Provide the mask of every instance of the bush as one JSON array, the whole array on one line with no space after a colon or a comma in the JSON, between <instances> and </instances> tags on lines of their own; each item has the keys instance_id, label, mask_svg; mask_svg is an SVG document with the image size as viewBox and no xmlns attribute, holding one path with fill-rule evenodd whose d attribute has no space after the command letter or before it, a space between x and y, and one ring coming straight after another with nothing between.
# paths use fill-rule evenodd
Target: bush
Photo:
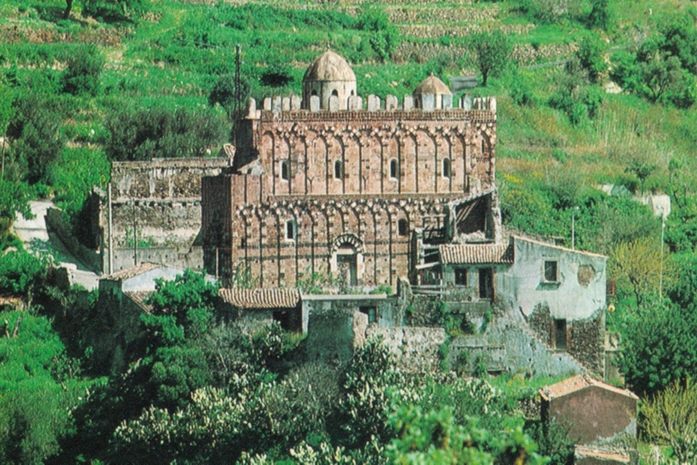
<instances>
[{"instance_id":1,"label":"bush","mask_svg":"<svg viewBox=\"0 0 697 465\"><path fill-rule=\"evenodd\" d=\"M697 386L690 378L682 382L675 381L662 392L644 404L641 409L641 425L647 440L653 442L670 446L679 463L694 463L697 459Z\"/></svg>"},{"instance_id":2,"label":"bush","mask_svg":"<svg viewBox=\"0 0 697 465\"><path fill-rule=\"evenodd\" d=\"M47 260L43 258L38 258L23 250L16 250L3 254L0 258L0 294L12 294L30 298L34 288L42 282L46 275L47 267Z\"/></svg>"},{"instance_id":3,"label":"bush","mask_svg":"<svg viewBox=\"0 0 697 465\"><path fill-rule=\"evenodd\" d=\"M94 44L79 47L70 57L67 62L67 67L62 77L62 85L63 91L75 95L82 94L97 95L99 87L99 79L104 66L105 60Z\"/></svg>"},{"instance_id":4,"label":"bush","mask_svg":"<svg viewBox=\"0 0 697 465\"><path fill-rule=\"evenodd\" d=\"M605 60L605 46L597 36L592 35L584 37L580 44L579 49L576 53L576 57L578 58L583 69L587 71L590 81L595 83L599 81L600 75L606 71L608 66Z\"/></svg>"}]
</instances>

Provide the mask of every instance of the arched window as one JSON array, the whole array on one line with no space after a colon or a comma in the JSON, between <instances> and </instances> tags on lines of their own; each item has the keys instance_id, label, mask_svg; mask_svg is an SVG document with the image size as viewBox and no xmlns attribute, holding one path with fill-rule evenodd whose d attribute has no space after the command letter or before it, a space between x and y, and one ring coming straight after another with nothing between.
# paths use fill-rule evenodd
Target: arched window
<instances>
[{"instance_id":1,"label":"arched window","mask_svg":"<svg viewBox=\"0 0 697 465\"><path fill-rule=\"evenodd\" d=\"M405 219L400 219L398 222L398 232L399 236L407 236L409 233L409 225L407 220Z\"/></svg>"},{"instance_id":2,"label":"arched window","mask_svg":"<svg viewBox=\"0 0 697 465\"><path fill-rule=\"evenodd\" d=\"M338 91L339 90L335 89L333 90L331 95L333 96L337 96L338 98Z\"/></svg>"},{"instance_id":3,"label":"arched window","mask_svg":"<svg viewBox=\"0 0 697 465\"><path fill-rule=\"evenodd\" d=\"M389 177L393 179L397 179L398 175L398 161L395 159L391 159L389 163Z\"/></svg>"},{"instance_id":4,"label":"arched window","mask_svg":"<svg viewBox=\"0 0 697 465\"><path fill-rule=\"evenodd\" d=\"M283 160L280 164L280 175L281 179L285 180L289 180L290 176L290 174L289 165L287 160Z\"/></svg>"},{"instance_id":5,"label":"arched window","mask_svg":"<svg viewBox=\"0 0 697 465\"><path fill-rule=\"evenodd\" d=\"M316 90L313 89L311 92L311 96L316 96L318 95Z\"/></svg>"},{"instance_id":6,"label":"arched window","mask_svg":"<svg viewBox=\"0 0 697 465\"><path fill-rule=\"evenodd\" d=\"M442 176L448 179L451 175L451 162L449 158L444 158L442 161Z\"/></svg>"},{"instance_id":7,"label":"arched window","mask_svg":"<svg viewBox=\"0 0 697 465\"><path fill-rule=\"evenodd\" d=\"M343 164L340 160L336 160L334 164L334 178L337 179L341 179L344 177L344 173Z\"/></svg>"},{"instance_id":8,"label":"arched window","mask_svg":"<svg viewBox=\"0 0 697 465\"><path fill-rule=\"evenodd\" d=\"M294 221L292 220L287 220L285 224L285 232L286 240L290 241L295 240L296 236L296 226Z\"/></svg>"}]
</instances>

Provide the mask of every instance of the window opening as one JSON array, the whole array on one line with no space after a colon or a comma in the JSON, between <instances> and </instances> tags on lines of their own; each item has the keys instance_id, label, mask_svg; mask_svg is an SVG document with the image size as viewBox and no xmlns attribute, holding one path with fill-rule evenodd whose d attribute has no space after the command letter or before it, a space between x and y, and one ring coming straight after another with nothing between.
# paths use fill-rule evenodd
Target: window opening
<instances>
[{"instance_id":1,"label":"window opening","mask_svg":"<svg viewBox=\"0 0 697 465\"><path fill-rule=\"evenodd\" d=\"M361 307L359 308L360 312L367 315L368 317L368 323L370 324L379 322L378 321L378 317L379 319L377 307L372 306L370 307Z\"/></svg>"},{"instance_id":2,"label":"window opening","mask_svg":"<svg viewBox=\"0 0 697 465\"><path fill-rule=\"evenodd\" d=\"M283 160L280 165L281 177L284 180L289 180L290 176L289 169L288 161L287 160Z\"/></svg>"},{"instance_id":3,"label":"window opening","mask_svg":"<svg viewBox=\"0 0 697 465\"><path fill-rule=\"evenodd\" d=\"M467 269L456 269L455 272L455 284L458 285L466 286L467 284Z\"/></svg>"},{"instance_id":4,"label":"window opening","mask_svg":"<svg viewBox=\"0 0 697 465\"><path fill-rule=\"evenodd\" d=\"M554 347L557 349L566 350L567 346L567 327L565 319L554 319Z\"/></svg>"},{"instance_id":5,"label":"window opening","mask_svg":"<svg viewBox=\"0 0 697 465\"><path fill-rule=\"evenodd\" d=\"M334 177L337 179L342 179L344 175L343 164L341 161L337 160L334 165Z\"/></svg>"},{"instance_id":6,"label":"window opening","mask_svg":"<svg viewBox=\"0 0 697 465\"><path fill-rule=\"evenodd\" d=\"M395 179L398 177L398 163L396 159L391 159L390 161L389 170L389 174L390 178Z\"/></svg>"},{"instance_id":7,"label":"window opening","mask_svg":"<svg viewBox=\"0 0 697 465\"><path fill-rule=\"evenodd\" d=\"M448 179L451 175L451 163L449 158L444 158L442 161L442 176Z\"/></svg>"},{"instance_id":8,"label":"window opening","mask_svg":"<svg viewBox=\"0 0 697 465\"><path fill-rule=\"evenodd\" d=\"M545 282L555 283L559 281L558 272L558 261L544 261L544 278Z\"/></svg>"},{"instance_id":9,"label":"window opening","mask_svg":"<svg viewBox=\"0 0 697 465\"><path fill-rule=\"evenodd\" d=\"M398 232L400 236L407 236L409 232L409 225L407 220L405 219L400 219L398 222Z\"/></svg>"},{"instance_id":10,"label":"window opening","mask_svg":"<svg viewBox=\"0 0 697 465\"><path fill-rule=\"evenodd\" d=\"M289 220L287 221L286 222L286 239L289 240L295 240L296 233L295 228L295 223L293 220Z\"/></svg>"}]
</instances>

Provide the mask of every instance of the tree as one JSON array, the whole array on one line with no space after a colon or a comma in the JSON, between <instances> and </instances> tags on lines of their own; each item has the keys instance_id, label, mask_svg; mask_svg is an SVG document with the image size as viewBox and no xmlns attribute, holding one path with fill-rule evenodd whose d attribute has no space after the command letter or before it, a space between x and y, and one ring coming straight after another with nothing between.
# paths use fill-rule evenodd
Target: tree
<instances>
[{"instance_id":1,"label":"tree","mask_svg":"<svg viewBox=\"0 0 697 465\"><path fill-rule=\"evenodd\" d=\"M476 53L478 66L483 78L482 86L486 86L490 76L496 77L505 69L512 51L512 47L508 38L499 29L491 33L481 33L477 34L472 37L472 45Z\"/></svg>"},{"instance_id":2,"label":"tree","mask_svg":"<svg viewBox=\"0 0 697 465\"><path fill-rule=\"evenodd\" d=\"M46 175L50 165L60 152L64 143L59 131L60 124L62 119L53 101L45 97L33 93L29 93L20 98L16 113L9 126L8 135L15 140L9 151L11 158L20 166L18 171L23 171L23 177L31 184L41 181L46 181Z\"/></svg>"},{"instance_id":3,"label":"tree","mask_svg":"<svg viewBox=\"0 0 697 465\"><path fill-rule=\"evenodd\" d=\"M606 71L608 67L605 57L605 46L597 36L591 35L583 38L580 44L579 49L576 53L576 56L579 60L582 67L587 71L590 81L594 83L598 82L600 75Z\"/></svg>"},{"instance_id":4,"label":"tree","mask_svg":"<svg viewBox=\"0 0 697 465\"><path fill-rule=\"evenodd\" d=\"M656 239L651 237L644 237L629 243L625 242L621 243L616 247L612 256L612 268L616 277L628 283L636 299L637 306L642 307L649 295L657 290L661 277L661 264L663 260L663 272L666 276L670 276L670 262L664 259L661 255L660 245Z\"/></svg>"},{"instance_id":5,"label":"tree","mask_svg":"<svg viewBox=\"0 0 697 465\"><path fill-rule=\"evenodd\" d=\"M0 149L1 154L0 175L0 180L3 180L5 176L5 158L7 147L7 127L13 116L14 112L14 94L12 89L0 82L0 132L2 135L2 141Z\"/></svg>"},{"instance_id":6,"label":"tree","mask_svg":"<svg viewBox=\"0 0 697 465\"><path fill-rule=\"evenodd\" d=\"M79 46L67 61L67 66L62 77L62 83L63 91L75 95L84 93L94 96L97 94L99 86L99 78L105 62L104 58L95 45L91 44L84 46Z\"/></svg>"},{"instance_id":7,"label":"tree","mask_svg":"<svg viewBox=\"0 0 697 465\"><path fill-rule=\"evenodd\" d=\"M697 459L697 386L690 378L683 382L674 382L654 398L644 403L641 408L642 420L641 425L644 432L650 441L671 446L674 454L677 458L679 463L694 463Z\"/></svg>"},{"instance_id":8,"label":"tree","mask_svg":"<svg viewBox=\"0 0 697 465\"><path fill-rule=\"evenodd\" d=\"M683 381L697 373L697 320L694 307L683 309L673 304L658 305L641 310L626 317L622 326L623 344L618 364L629 386L641 397L655 395L676 380Z\"/></svg>"},{"instance_id":9,"label":"tree","mask_svg":"<svg viewBox=\"0 0 697 465\"><path fill-rule=\"evenodd\" d=\"M208 97L208 101L209 105L214 106L218 103L225 110L229 120L233 120L235 116L234 113L236 103L241 106L246 102L250 92L250 87L249 82L245 79L241 79L239 93L240 102L236 102L237 94L235 76L231 74L220 75ZM244 108L240 107L238 111L244 111Z\"/></svg>"}]
</instances>

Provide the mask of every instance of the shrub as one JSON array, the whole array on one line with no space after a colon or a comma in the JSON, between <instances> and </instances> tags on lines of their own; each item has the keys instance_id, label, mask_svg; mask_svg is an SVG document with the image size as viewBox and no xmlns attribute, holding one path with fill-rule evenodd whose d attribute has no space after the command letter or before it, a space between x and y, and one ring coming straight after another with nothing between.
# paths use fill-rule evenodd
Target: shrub
<instances>
[{"instance_id":1,"label":"shrub","mask_svg":"<svg viewBox=\"0 0 697 465\"><path fill-rule=\"evenodd\" d=\"M605 60L605 46L597 36L593 35L584 37L580 44L578 51L576 52L576 56L579 60L581 65L587 72L591 82L598 82L600 75L606 71L608 66Z\"/></svg>"},{"instance_id":2,"label":"shrub","mask_svg":"<svg viewBox=\"0 0 697 465\"><path fill-rule=\"evenodd\" d=\"M46 276L47 262L46 258L38 258L23 250L16 250L3 254L0 258L0 293L9 294L13 294L31 298L31 294L35 287L41 283Z\"/></svg>"},{"instance_id":3,"label":"shrub","mask_svg":"<svg viewBox=\"0 0 697 465\"><path fill-rule=\"evenodd\" d=\"M697 386L690 378L682 382L675 381L662 392L644 404L641 409L641 425L647 440L661 444L670 445L679 463L694 463L697 459Z\"/></svg>"},{"instance_id":4,"label":"shrub","mask_svg":"<svg viewBox=\"0 0 697 465\"><path fill-rule=\"evenodd\" d=\"M90 44L85 46L79 47L70 57L67 62L67 67L62 77L62 85L63 91L75 95L82 94L97 95L99 87L99 79L105 63L105 59L94 45Z\"/></svg>"}]
</instances>

